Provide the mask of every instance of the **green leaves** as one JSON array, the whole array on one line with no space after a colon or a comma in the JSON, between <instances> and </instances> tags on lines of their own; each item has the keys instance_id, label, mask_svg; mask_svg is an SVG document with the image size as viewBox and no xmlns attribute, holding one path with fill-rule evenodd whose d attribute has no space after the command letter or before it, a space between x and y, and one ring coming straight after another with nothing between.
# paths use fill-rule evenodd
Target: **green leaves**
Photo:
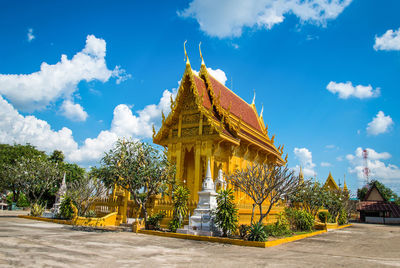
<instances>
[{"instance_id":1,"label":"green leaves","mask_svg":"<svg viewBox=\"0 0 400 268\"><path fill-rule=\"evenodd\" d=\"M218 191L217 202L217 207L214 213L215 218L214 219L215 224L220 228L221 228L223 232L223 236L227 236L228 234L236 231L238 222L237 213L238 210L234 202L234 197L232 189L222 190Z\"/></svg>"},{"instance_id":2,"label":"green leaves","mask_svg":"<svg viewBox=\"0 0 400 268\"><path fill-rule=\"evenodd\" d=\"M183 220L186 216L188 212L188 208L187 206L189 199L190 193L188 189L184 186L180 185L177 185L174 190L172 194L172 199L174 206L173 218L170 223L169 225L169 229L174 232L179 228L181 227Z\"/></svg>"},{"instance_id":3,"label":"green leaves","mask_svg":"<svg viewBox=\"0 0 400 268\"><path fill-rule=\"evenodd\" d=\"M294 192L289 196L289 200L315 216L318 212L319 209L323 207L326 201L328 194L327 190L318 182L314 182L310 180L309 181L305 181L299 187L298 191Z\"/></svg>"},{"instance_id":4,"label":"green leaves","mask_svg":"<svg viewBox=\"0 0 400 268\"><path fill-rule=\"evenodd\" d=\"M250 228L250 233L248 237L248 240L251 241L255 241L264 242L267 240L268 236L264 228L264 226L262 223L258 222L253 224L252 224Z\"/></svg>"}]
</instances>

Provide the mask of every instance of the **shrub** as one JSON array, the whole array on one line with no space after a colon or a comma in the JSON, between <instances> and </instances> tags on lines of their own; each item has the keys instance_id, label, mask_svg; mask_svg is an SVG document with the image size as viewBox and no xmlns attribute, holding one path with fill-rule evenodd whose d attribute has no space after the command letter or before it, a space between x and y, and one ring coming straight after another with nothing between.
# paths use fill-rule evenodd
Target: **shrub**
<instances>
[{"instance_id":1,"label":"shrub","mask_svg":"<svg viewBox=\"0 0 400 268\"><path fill-rule=\"evenodd\" d=\"M31 208L30 214L33 216L42 216L42 214L43 214L45 210L45 206L43 205L41 205L37 203L35 203Z\"/></svg>"},{"instance_id":2,"label":"shrub","mask_svg":"<svg viewBox=\"0 0 400 268\"><path fill-rule=\"evenodd\" d=\"M342 225L347 223L348 221L347 213L346 209L342 208L339 213L338 222L339 225Z\"/></svg>"},{"instance_id":3,"label":"shrub","mask_svg":"<svg viewBox=\"0 0 400 268\"><path fill-rule=\"evenodd\" d=\"M214 214L215 218L214 220L217 227L222 228L223 236L227 236L230 233L236 232L238 219L237 216L237 211L234 201L233 189L228 189L226 190L222 190L218 191L217 202L217 206L216 210Z\"/></svg>"},{"instance_id":4,"label":"shrub","mask_svg":"<svg viewBox=\"0 0 400 268\"><path fill-rule=\"evenodd\" d=\"M267 225L264 227L265 231L266 232L268 236L273 236L277 237L287 235L291 233L290 227L289 223L284 214L280 214L277 221L273 224Z\"/></svg>"},{"instance_id":5,"label":"shrub","mask_svg":"<svg viewBox=\"0 0 400 268\"><path fill-rule=\"evenodd\" d=\"M292 230L299 231L310 231L313 229L314 225L314 217L309 212L302 210L298 210L291 208L286 208L285 210L285 214L290 224Z\"/></svg>"},{"instance_id":6,"label":"shrub","mask_svg":"<svg viewBox=\"0 0 400 268\"><path fill-rule=\"evenodd\" d=\"M97 215L95 211L94 210L90 210L86 212L84 216L84 217L89 218L93 218L97 217Z\"/></svg>"},{"instance_id":7,"label":"shrub","mask_svg":"<svg viewBox=\"0 0 400 268\"><path fill-rule=\"evenodd\" d=\"M146 229L152 229L156 230L160 229L160 223L161 221L165 216L166 215L164 211L161 211L149 217L148 218L146 222Z\"/></svg>"},{"instance_id":8,"label":"shrub","mask_svg":"<svg viewBox=\"0 0 400 268\"><path fill-rule=\"evenodd\" d=\"M19 207L29 207L30 205L30 204L26 197L23 193L20 193L19 197L16 203L16 206ZM13 193L11 193L6 196L7 203L10 207L11 206L13 198Z\"/></svg>"},{"instance_id":9,"label":"shrub","mask_svg":"<svg viewBox=\"0 0 400 268\"><path fill-rule=\"evenodd\" d=\"M179 219L175 217L169 222L168 227L168 229L172 232L176 232L177 229L180 228L181 225Z\"/></svg>"},{"instance_id":10,"label":"shrub","mask_svg":"<svg viewBox=\"0 0 400 268\"><path fill-rule=\"evenodd\" d=\"M60 205L59 211L59 215L58 216L63 219L72 219L74 212L72 206L72 202L70 197L65 197L67 198L64 198Z\"/></svg>"},{"instance_id":11,"label":"shrub","mask_svg":"<svg viewBox=\"0 0 400 268\"><path fill-rule=\"evenodd\" d=\"M247 240L249 234L250 228L250 226L248 225L243 224L239 226L239 234L242 239Z\"/></svg>"},{"instance_id":12,"label":"shrub","mask_svg":"<svg viewBox=\"0 0 400 268\"><path fill-rule=\"evenodd\" d=\"M263 242L267 240L268 236L266 232L265 231L263 224L259 222L252 224L250 228L250 232L248 238L249 241L258 241Z\"/></svg>"},{"instance_id":13,"label":"shrub","mask_svg":"<svg viewBox=\"0 0 400 268\"><path fill-rule=\"evenodd\" d=\"M172 199L174 206L173 218L170 223L172 225L169 225L169 229L174 232L179 228L181 227L182 223L188 212L188 209L187 204L189 199L190 193L188 189L184 186L179 185L174 189Z\"/></svg>"},{"instance_id":14,"label":"shrub","mask_svg":"<svg viewBox=\"0 0 400 268\"><path fill-rule=\"evenodd\" d=\"M318 217L321 222L324 223L328 222L328 219L332 218L330 217L332 216L328 213L330 212L324 211L322 211L318 213Z\"/></svg>"}]
</instances>

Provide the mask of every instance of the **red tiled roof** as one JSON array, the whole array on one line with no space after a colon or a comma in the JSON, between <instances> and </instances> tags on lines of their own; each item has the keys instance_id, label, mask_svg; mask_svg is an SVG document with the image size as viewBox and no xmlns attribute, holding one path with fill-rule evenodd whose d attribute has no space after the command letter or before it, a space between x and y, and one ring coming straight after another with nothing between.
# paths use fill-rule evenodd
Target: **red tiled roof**
<instances>
[{"instance_id":1,"label":"red tiled roof","mask_svg":"<svg viewBox=\"0 0 400 268\"><path fill-rule=\"evenodd\" d=\"M385 202L379 201L362 201L357 204L357 210L360 211L390 211L391 213L391 217L396 217L394 218L400 217L400 206L399 206L394 203Z\"/></svg>"},{"instance_id":2,"label":"red tiled roof","mask_svg":"<svg viewBox=\"0 0 400 268\"><path fill-rule=\"evenodd\" d=\"M203 80L195 75L193 75L196 86L199 92L198 91L199 96L203 95L203 106L207 109L209 109L211 106L211 104L209 96L207 91L206 86Z\"/></svg>"},{"instance_id":3,"label":"red tiled roof","mask_svg":"<svg viewBox=\"0 0 400 268\"><path fill-rule=\"evenodd\" d=\"M234 115L239 118L241 117L243 122L247 123L249 125L262 133L262 130L258 121L258 117L251 106L238 96L230 90L223 85L217 80L210 75L209 74L210 81L216 97L220 96L220 102L222 107L226 110L231 106L230 112Z\"/></svg>"}]
</instances>

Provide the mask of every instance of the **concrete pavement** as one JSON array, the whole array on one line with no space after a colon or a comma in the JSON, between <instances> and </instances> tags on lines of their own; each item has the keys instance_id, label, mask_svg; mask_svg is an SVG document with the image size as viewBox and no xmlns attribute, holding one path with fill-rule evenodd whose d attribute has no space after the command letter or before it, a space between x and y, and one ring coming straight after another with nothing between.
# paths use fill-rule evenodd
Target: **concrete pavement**
<instances>
[{"instance_id":1,"label":"concrete pavement","mask_svg":"<svg viewBox=\"0 0 400 268\"><path fill-rule=\"evenodd\" d=\"M123 232L88 232L75 230L69 226L11 217L0 217L0 267L177 267L385 267L400 267L400 226L392 226L357 224L347 228L336 230L317 236L271 248L255 248L161 237Z\"/></svg>"}]
</instances>

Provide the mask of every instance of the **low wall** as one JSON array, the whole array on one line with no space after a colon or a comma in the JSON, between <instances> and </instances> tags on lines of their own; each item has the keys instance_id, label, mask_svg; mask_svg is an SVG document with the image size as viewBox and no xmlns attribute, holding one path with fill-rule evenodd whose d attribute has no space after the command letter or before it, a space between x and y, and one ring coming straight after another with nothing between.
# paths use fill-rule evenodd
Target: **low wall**
<instances>
[{"instance_id":1,"label":"low wall","mask_svg":"<svg viewBox=\"0 0 400 268\"><path fill-rule=\"evenodd\" d=\"M176 233L164 232L148 230L140 230L137 232L144 234L154 235L166 237L170 237L184 239L195 240L200 241L213 242L243 246L259 247L263 248L275 246L286 243L310 237L321 234L327 232L326 230L323 230L305 234L298 235L290 237L264 242L250 241L246 241L238 239L234 239L218 237L202 236L193 235Z\"/></svg>"},{"instance_id":2,"label":"low wall","mask_svg":"<svg viewBox=\"0 0 400 268\"><path fill-rule=\"evenodd\" d=\"M114 226L120 225L116 222L118 212L114 212L100 218L94 218L78 217L74 218L73 221L75 225L89 226L94 227Z\"/></svg>"},{"instance_id":3,"label":"low wall","mask_svg":"<svg viewBox=\"0 0 400 268\"><path fill-rule=\"evenodd\" d=\"M116 222L117 212L114 212L100 218L94 218L76 217L71 220L64 220L47 218L41 217L37 217L24 215L20 215L17 217L36 220L61 224L86 226L95 227L116 226L117 226L117 220Z\"/></svg>"},{"instance_id":4,"label":"low wall","mask_svg":"<svg viewBox=\"0 0 400 268\"><path fill-rule=\"evenodd\" d=\"M365 222L368 223L388 224L400 224L400 218L392 218L374 217L365 217Z\"/></svg>"}]
</instances>

